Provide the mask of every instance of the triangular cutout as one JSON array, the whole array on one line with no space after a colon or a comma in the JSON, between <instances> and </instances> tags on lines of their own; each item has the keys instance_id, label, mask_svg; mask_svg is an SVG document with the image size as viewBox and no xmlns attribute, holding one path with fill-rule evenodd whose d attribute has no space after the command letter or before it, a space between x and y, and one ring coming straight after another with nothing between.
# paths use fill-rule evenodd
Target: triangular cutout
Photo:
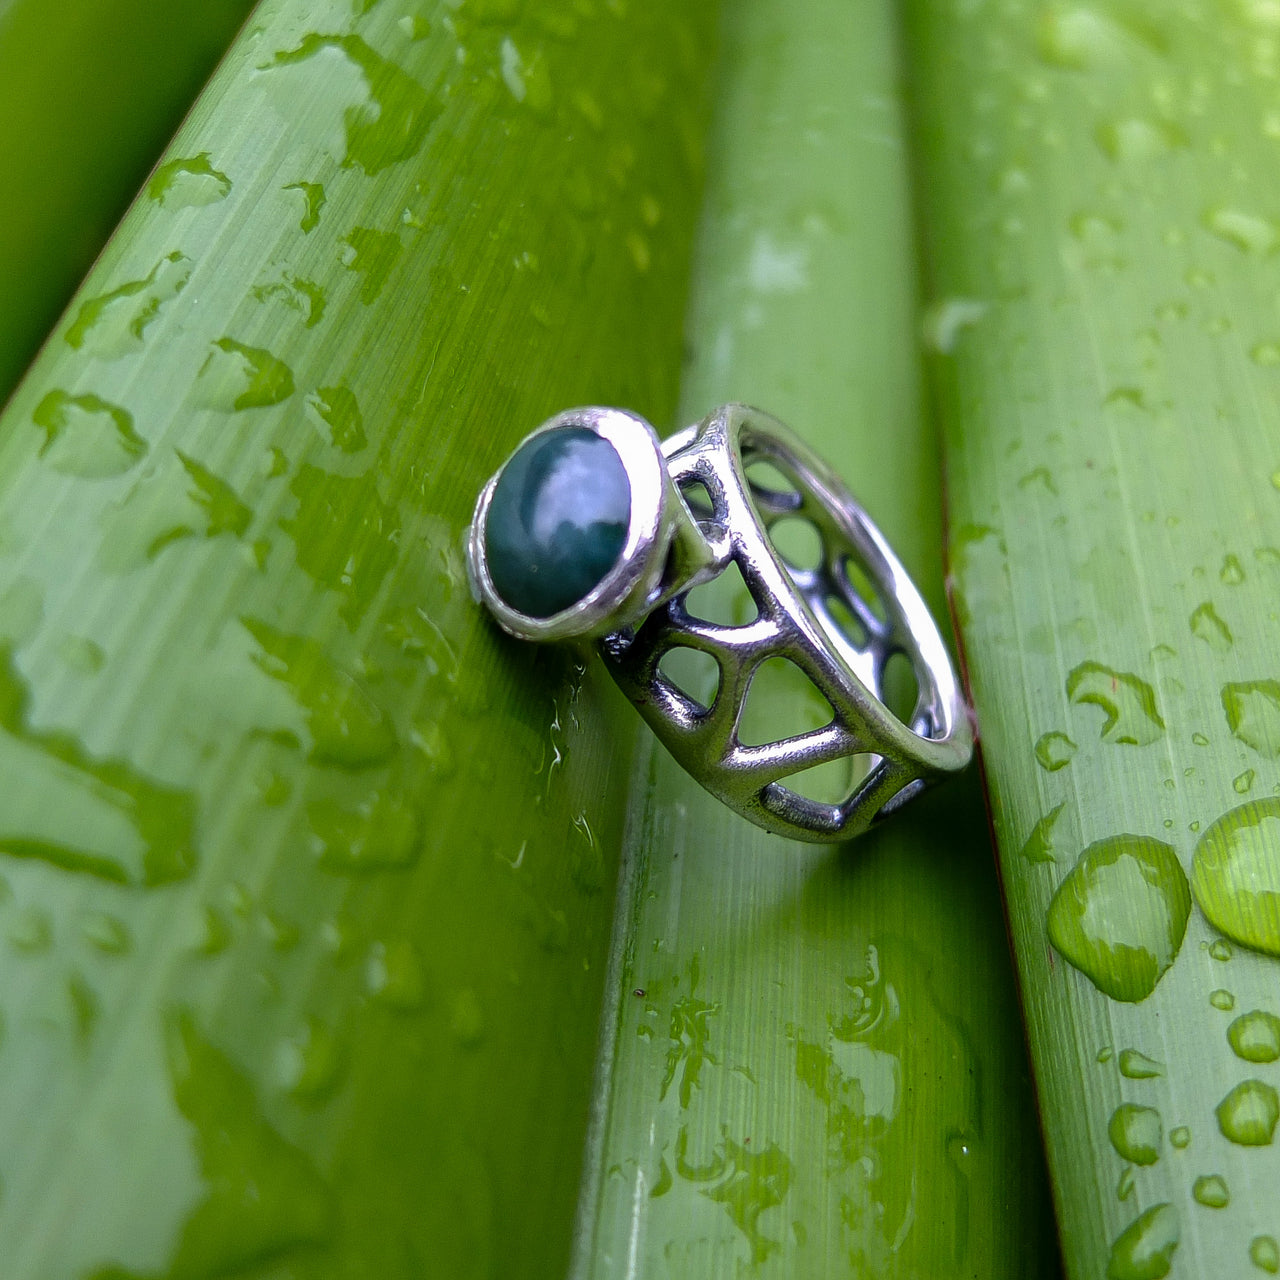
<instances>
[{"instance_id":1,"label":"triangular cutout","mask_svg":"<svg viewBox=\"0 0 1280 1280\"><path fill-rule=\"evenodd\" d=\"M736 561L731 561L724 571L711 581L693 588L685 596L685 609L690 616L704 622L725 626L747 626L759 618L759 610Z\"/></svg>"},{"instance_id":2,"label":"triangular cutout","mask_svg":"<svg viewBox=\"0 0 1280 1280\"><path fill-rule=\"evenodd\" d=\"M678 645L668 650L659 661L657 673L704 713L713 706L719 690L720 668L714 657L707 652Z\"/></svg>"},{"instance_id":3,"label":"triangular cutout","mask_svg":"<svg viewBox=\"0 0 1280 1280\"><path fill-rule=\"evenodd\" d=\"M796 664L786 658L774 656L761 663L752 677L737 726L737 739L742 746L758 746L801 736L829 725L836 716L829 702Z\"/></svg>"}]
</instances>

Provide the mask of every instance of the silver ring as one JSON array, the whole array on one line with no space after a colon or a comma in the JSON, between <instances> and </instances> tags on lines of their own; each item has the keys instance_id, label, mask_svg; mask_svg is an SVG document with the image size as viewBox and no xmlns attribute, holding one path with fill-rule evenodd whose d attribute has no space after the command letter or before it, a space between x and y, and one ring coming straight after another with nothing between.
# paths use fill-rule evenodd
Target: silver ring
<instances>
[{"instance_id":1,"label":"silver ring","mask_svg":"<svg viewBox=\"0 0 1280 1280\"><path fill-rule=\"evenodd\" d=\"M587 407L561 412L527 436L478 497L467 541L473 592L508 633L526 640L594 639L611 674L678 762L705 788L755 824L785 837L811 841L843 841L866 831L932 783L966 766L972 754L972 730L946 646L921 596L879 531L834 473L780 422L755 408L731 403L663 442L644 418L615 408ZM774 740L744 742L746 719L753 684L774 659L815 696L819 723ZM890 710L889 673L894 665L910 673L905 704ZM804 794L820 765L838 773L836 794ZM670 656L701 653L709 674L679 675ZM805 555L779 536L785 531L809 544Z\"/></svg>"}]
</instances>

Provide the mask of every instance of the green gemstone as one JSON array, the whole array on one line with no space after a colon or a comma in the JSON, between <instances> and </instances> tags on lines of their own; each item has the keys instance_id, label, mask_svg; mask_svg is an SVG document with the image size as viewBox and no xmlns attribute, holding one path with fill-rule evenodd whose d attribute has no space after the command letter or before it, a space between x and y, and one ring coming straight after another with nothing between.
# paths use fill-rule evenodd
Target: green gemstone
<instances>
[{"instance_id":1,"label":"green gemstone","mask_svg":"<svg viewBox=\"0 0 1280 1280\"><path fill-rule=\"evenodd\" d=\"M622 460L610 443L587 428L573 427L544 432L523 444L504 467L490 501L485 528L485 553L490 580L504 602L526 617L545 618L560 612L584 598L615 567L626 540L631 508L630 485Z\"/></svg>"}]
</instances>

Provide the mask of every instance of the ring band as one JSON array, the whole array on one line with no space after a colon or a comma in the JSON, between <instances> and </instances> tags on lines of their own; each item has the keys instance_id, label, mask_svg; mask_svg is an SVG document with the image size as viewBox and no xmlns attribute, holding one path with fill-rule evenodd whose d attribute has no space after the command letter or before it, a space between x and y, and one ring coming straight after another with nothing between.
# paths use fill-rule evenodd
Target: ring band
<instances>
[{"instance_id":1,"label":"ring band","mask_svg":"<svg viewBox=\"0 0 1280 1280\"><path fill-rule=\"evenodd\" d=\"M479 495L468 537L468 562L474 593L509 634L536 641L594 638L611 674L677 761L705 788L755 824L790 839L843 841L864 832L937 780L966 766L972 753L972 730L947 649L924 601L882 535L832 471L778 420L746 405L729 404L663 442L638 415L611 408L578 408L559 413L527 437ZM771 658L791 664L826 703L827 723L757 745L742 742L743 713L754 681ZM747 606L730 621L706 619L689 594L699 587L727 587L735 567ZM664 662L674 650L694 650L714 662L714 693L674 680ZM802 794L795 775L838 761L848 764L848 776L835 800ZM906 658L914 684L914 705L900 717L889 708L886 676L896 657ZM814 552L804 557L778 549L783 524L804 529Z\"/></svg>"}]
</instances>

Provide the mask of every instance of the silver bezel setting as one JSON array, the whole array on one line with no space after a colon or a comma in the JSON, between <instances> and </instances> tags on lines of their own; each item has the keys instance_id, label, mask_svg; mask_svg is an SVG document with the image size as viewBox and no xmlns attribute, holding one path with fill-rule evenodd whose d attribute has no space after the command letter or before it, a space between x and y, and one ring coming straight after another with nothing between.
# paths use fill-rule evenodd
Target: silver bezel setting
<instances>
[{"instance_id":1,"label":"silver bezel setting","mask_svg":"<svg viewBox=\"0 0 1280 1280\"><path fill-rule=\"evenodd\" d=\"M670 596L674 577L690 584L713 559L697 526L669 477L660 441L651 425L639 415L608 407L578 407L555 415L526 436L519 447L539 436L569 428L586 428L608 442L619 455L630 483L631 503L626 541L613 568L585 597L558 613L542 618L528 616L511 607L496 590L488 569L485 530L490 503L506 464L490 479L479 496L467 536L467 563L474 591L505 631L523 640L544 641L601 636L640 622L654 606Z\"/></svg>"}]
</instances>

